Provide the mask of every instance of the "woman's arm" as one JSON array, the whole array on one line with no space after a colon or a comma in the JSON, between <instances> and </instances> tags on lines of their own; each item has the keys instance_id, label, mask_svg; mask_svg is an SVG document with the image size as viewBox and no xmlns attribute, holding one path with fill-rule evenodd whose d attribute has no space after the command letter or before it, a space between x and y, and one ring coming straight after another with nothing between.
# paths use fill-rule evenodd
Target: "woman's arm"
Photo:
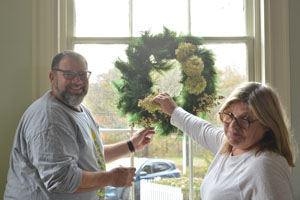
<instances>
[{"instance_id":1,"label":"woman's arm","mask_svg":"<svg viewBox=\"0 0 300 200\"><path fill-rule=\"evenodd\" d=\"M215 127L215 126L208 122L202 119L187 112L183 109L179 107L177 107L172 114L171 119L171 124L175 126L181 130L188 135L199 144L205 148L216 154L220 147L221 146L224 135L223 129Z\"/></svg>"},{"instance_id":2,"label":"woman's arm","mask_svg":"<svg viewBox=\"0 0 300 200\"><path fill-rule=\"evenodd\" d=\"M214 153L216 153L221 145L223 138L224 134L222 129L217 128L208 122L202 119L187 112L178 106L168 93L163 93L156 96L153 100L153 102L157 103L160 107L163 112L171 116L171 124L175 126L194 139L198 143L204 147L208 149Z\"/></svg>"}]
</instances>

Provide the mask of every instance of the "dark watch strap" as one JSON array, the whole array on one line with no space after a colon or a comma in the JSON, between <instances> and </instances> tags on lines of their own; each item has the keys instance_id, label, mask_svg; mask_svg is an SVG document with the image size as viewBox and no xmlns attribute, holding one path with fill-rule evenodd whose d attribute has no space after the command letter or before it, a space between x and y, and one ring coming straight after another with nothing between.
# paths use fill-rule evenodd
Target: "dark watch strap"
<instances>
[{"instance_id":1,"label":"dark watch strap","mask_svg":"<svg viewBox=\"0 0 300 200\"><path fill-rule=\"evenodd\" d=\"M128 140L127 142L129 150L131 151L129 152L135 152L135 149L131 141L132 140Z\"/></svg>"}]
</instances>

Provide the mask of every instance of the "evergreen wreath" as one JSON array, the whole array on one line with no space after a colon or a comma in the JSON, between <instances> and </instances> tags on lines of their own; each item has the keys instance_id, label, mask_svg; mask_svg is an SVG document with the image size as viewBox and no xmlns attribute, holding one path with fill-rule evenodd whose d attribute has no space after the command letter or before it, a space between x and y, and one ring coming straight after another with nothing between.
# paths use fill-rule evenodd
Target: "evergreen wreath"
<instances>
[{"instance_id":1,"label":"evergreen wreath","mask_svg":"<svg viewBox=\"0 0 300 200\"><path fill-rule=\"evenodd\" d=\"M175 59L180 63L181 69L181 79L182 89L179 95L172 97L177 104L187 111L195 115L206 114L214 106L218 105L217 99L222 99L216 95L216 71L214 65L214 56L212 52L202 47L203 41L201 38L193 36L179 36L174 32L164 27L164 32L153 36L149 31L143 32L140 38L134 38L129 44L126 53L128 59L127 63L119 59L115 62L115 67L122 73L121 80L113 82L118 94L118 102L117 107L123 115L129 115L129 122L133 124L137 124L144 127L155 127L158 134L167 135L178 131L175 127L170 124L170 117L161 112L158 106L150 100L159 92L152 88L154 84L151 79L150 72L154 70L159 73L167 72L174 67L174 62L168 61Z\"/></svg>"}]
</instances>

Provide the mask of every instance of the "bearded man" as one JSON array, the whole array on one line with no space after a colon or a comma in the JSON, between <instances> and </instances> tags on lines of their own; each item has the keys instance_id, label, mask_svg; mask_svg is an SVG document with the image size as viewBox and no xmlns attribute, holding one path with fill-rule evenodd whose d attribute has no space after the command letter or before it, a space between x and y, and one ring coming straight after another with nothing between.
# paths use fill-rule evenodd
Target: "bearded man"
<instances>
[{"instance_id":1,"label":"bearded man","mask_svg":"<svg viewBox=\"0 0 300 200\"><path fill-rule=\"evenodd\" d=\"M46 92L43 96L34 102L24 113L17 129L11 154L10 161L10 165L4 197L5 200L13 199L28 200L59 199L69 200L82 199L89 200L104 199L105 186L126 187L131 186L135 175L135 168L118 167L109 171L105 171L105 163L110 162L127 155L135 151L140 151L150 143L150 138L146 136L155 133L152 129L139 130L130 140L110 145L103 145L99 131L99 126L88 109L82 102L88 91L89 79L91 73L88 69L88 64L85 58L81 55L72 51L65 51L56 55L53 59L49 76L51 84L51 91Z\"/></svg>"}]
</instances>

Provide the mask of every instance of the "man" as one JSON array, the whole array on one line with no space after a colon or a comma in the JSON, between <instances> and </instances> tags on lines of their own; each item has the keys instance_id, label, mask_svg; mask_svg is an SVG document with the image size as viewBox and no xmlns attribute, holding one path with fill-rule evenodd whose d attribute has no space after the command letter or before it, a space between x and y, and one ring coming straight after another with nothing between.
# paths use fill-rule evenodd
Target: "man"
<instances>
[{"instance_id":1,"label":"man","mask_svg":"<svg viewBox=\"0 0 300 200\"><path fill-rule=\"evenodd\" d=\"M90 74L85 58L79 54L72 51L65 51L56 55L53 60L50 73L51 91L49 91L42 97L33 103L24 113L17 129L11 154L10 161L10 165L4 197L5 200L13 199L32 200L52 199L56 200L81 199L85 200L104 199L104 186L111 185L117 187L124 187L131 186L135 175L135 168L118 167L109 171L105 171L105 162L111 162L134 151L140 151L151 142L148 135L155 133L152 129L138 131L128 142L122 142L111 145L103 145L99 135L98 126L88 109L81 103L88 91L88 81Z\"/></svg>"}]
</instances>

